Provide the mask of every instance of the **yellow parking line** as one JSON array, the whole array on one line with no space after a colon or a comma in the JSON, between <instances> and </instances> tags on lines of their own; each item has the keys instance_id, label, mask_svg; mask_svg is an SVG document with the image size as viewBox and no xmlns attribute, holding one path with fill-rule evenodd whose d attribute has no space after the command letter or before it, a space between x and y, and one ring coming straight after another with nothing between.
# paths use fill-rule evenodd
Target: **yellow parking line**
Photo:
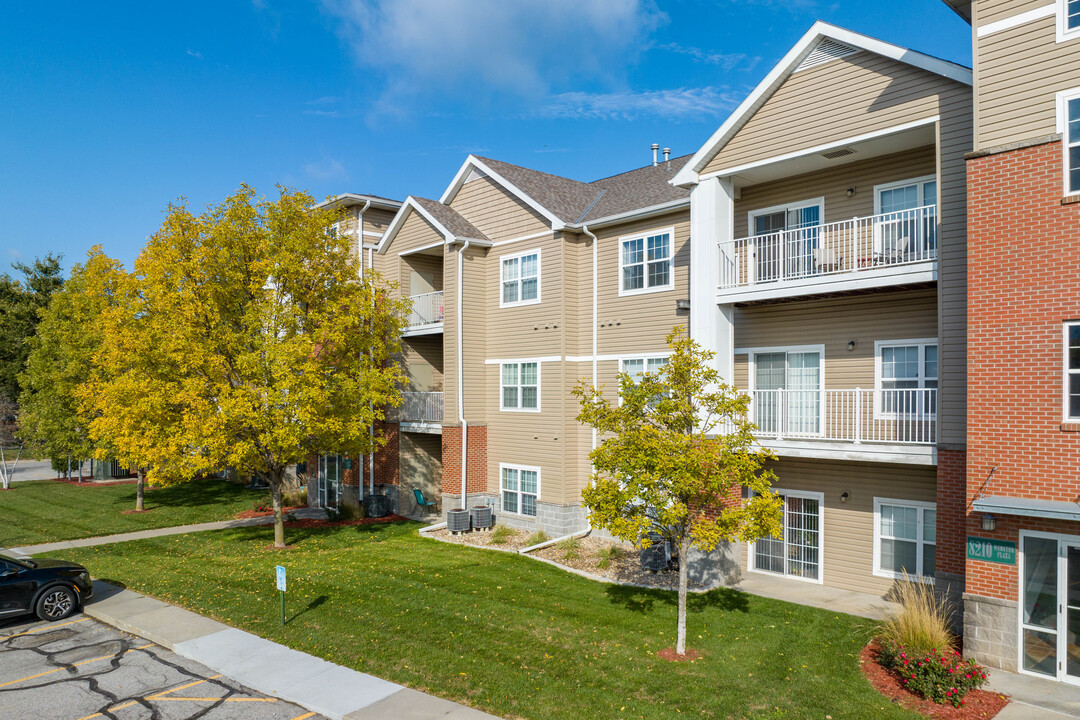
<instances>
[{"instance_id":1,"label":"yellow parking line","mask_svg":"<svg viewBox=\"0 0 1080 720\"><path fill-rule=\"evenodd\" d=\"M22 636L36 633L45 630L49 630L82 622L90 619L85 617L80 619L66 622L55 625L48 625L39 627L29 630L0 638L0 641Z\"/></svg>"},{"instance_id":2,"label":"yellow parking line","mask_svg":"<svg viewBox=\"0 0 1080 720\"><path fill-rule=\"evenodd\" d=\"M214 702L223 700L219 697L158 697L154 699L160 701L199 701ZM277 698L225 698L224 702L277 702Z\"/></svg>"},{"instance_id":3,"label":"yellow parking line","mask_svg":"<svg viewBox=\"0 0 1080 720\"><path fill-rule=\"evenodd\" d=\"M0 688L10 685L16 684L48 675L62 670L66 670L68 666L64 666L16 680L8 681L0 684ZM116 653L108 655L90 659L73 664L69 667L78 667L87 664L116 657ZM153 643L133 649L140 650L152 647Z\"/></svg>"},{"instance_id":4,"label":"yellow parking line","mask_svg":"<svg viewBox=\"0 0 1080 720\"><path fill-rule=\"evenodd\" d=\"M145 698L147 700L153 700L158 699L166 695L201 684L205 682L219 678L221 674L202 679L152 695Z\"/></svg>"},{"instance_id":5,"label":"yellow parking line","mask_svg":"<svg viewBox=\"0 0 1080 720\"><path fill-rule=\"evenodd\" d=\"M110 712L120 710L138 704L137 701L134 700L106 709ZM93 718L102 717L104 714L99 712L79 719L80 720L90 720Z\"/></svg>"},{"instance_id":6,"label":"yellow parking line","mask_svg":"<svg viewBox=\"0 0 1080 720\"><path fill-rule=\"evenodd\" d=\"M309 712L307 713L296 717L291 720L305 720L315 715L315 712Z\"/></svg>"}]
</instances>

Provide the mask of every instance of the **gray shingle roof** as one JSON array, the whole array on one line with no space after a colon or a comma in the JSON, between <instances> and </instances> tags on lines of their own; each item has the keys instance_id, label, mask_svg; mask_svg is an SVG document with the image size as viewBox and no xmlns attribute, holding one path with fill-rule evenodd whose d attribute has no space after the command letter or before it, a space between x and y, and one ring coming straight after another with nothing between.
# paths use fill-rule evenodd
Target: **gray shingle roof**
<instances>
[{"instance_id":1,"label":"gray shingle roof","mask_svg":"<svg viewBox=\"0 0 1080 720\"><path fill-rule=\"evenodd\" d=\"M585 183L488 158L478 158L512 184L564 222L572 223L586 210L596 197L598 190Z\"/></svg>"},{"instance_id":2,"label":"gray shingle roof","mask_svg":"<svg viewBox=\"0 0 1080 720\"><path fill-rule=\"evenodd\" d=\"M456 237L465 239L484 240L489 240L481 231L457 212L448 206L438 201L420 197L412 196L413 200L426 211L432 215L442 226Z\"/></svg>"}]
</instances>

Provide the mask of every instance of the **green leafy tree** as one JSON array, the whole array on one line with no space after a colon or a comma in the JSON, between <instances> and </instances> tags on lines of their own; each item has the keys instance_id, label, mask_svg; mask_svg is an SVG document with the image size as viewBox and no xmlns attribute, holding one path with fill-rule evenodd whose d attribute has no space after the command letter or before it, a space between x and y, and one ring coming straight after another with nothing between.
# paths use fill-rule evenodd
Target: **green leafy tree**
<instances>
[{"instance_id":1,"label":"green leafy tree","mask_svg":"<svg viewBox=\"0 0 1080 720\"><path fill-rule=\"evenodd\" d=\"M41 312L48 306L51 296L64 284L60 262L63 256L50 254L41 259L37 259L31 264L16 263L11 266L23 275L23 280L17 280L6 274L0 275L0 397L6 396L10 401L16 402L22 393L18 378L23 371L30 351L28 340L34 336Z\"/></svg>"},{"instance_id":2,"label":"green leafy tree","mask_svg":"<svg viewBox=\"0 0 1080 720\"><path fill-rule=\"evenodd\" d=\"M82 395L111 398L97 407L90 433L104 440L117 455L150 466L148 479L169 484L228 467L266 479L273 497L275 546L285 546L281 496L287 467L322 449L353 455L369 454L385 440L366 431L390 406L400 404L401 369L390 361L398 351L407 301L392 301L375 273L361 274L349 239L332 229L338 214L313 208L311 195L282 188L277 201L257 200L251 187L243 186L233 196L195 216L185 204L171 205L164 223L137 258L121 317L113 318L108 340L122 333L122 344L140 352L134 358L125 353L100 353L101 376ZM123 427L134 416L140 423Z\"/></svg>"},{"instance_id":3,"label":"green leafy tree","mask_svg":"<svg viewBox=\"0 0 1080 720\"><path fill-rule=\"evenodd\" d=\"M754 425L747 417L749 397L722 383L709 361L715 356L675 328L666 338L672 352L666 364L654 372L619 375L619 402L605 398L603 389L582 381L573 391L582 403L578 421L596 428L602 439L590 456L594 467L590 485L581 492L591 525L645 549L650 545L649 532L655 532L678 549L679 561L677 654L685 654L688 560L691 547L710 552L722 541L751 541L781 532L780 497L770 489L774 474L764 466L774 455L755 444ZM743 486L752 491L748 500L740 500Z\"/></svg>"},{"instance_id":4,"label":"green leafy tree","mask_svg":"<svg viewBox=\"0 0 1080 720\"><path fill-rule=\"evenodd\" d=\"M86 263L75 265L68 281L52 297L51 301L41 314L36 333L28 342L29 350L25 370L18 379L23 389L19 399L21 436L40 453L51 458L73 457L80 460L91 456L95 446L89 435L89 417L82 413L77 398L77 391L90 377L95 352L103 341L98 329L100 316L109 302L108 296L98 291L101 286L115 285L124 273L118 262L105 256L100 247L96 245L88 254Z\"/></svg>"}]
</instances>

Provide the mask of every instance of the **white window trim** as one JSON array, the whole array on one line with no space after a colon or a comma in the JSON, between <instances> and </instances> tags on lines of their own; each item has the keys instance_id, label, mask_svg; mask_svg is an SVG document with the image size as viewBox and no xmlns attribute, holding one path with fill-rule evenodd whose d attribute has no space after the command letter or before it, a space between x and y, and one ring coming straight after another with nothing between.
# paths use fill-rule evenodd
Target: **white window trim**
<instances>
[{"instance_id":1,"label":"white window trim","mask_svg":"<svg viewBox=\"0 0 1080 720\"><path fill-rule=\"evenodd\" d=\"M736 348L732 355L747 354L748 382L748 391L756 391L756 355L774 353L797 353L816 352L819 356L819 432L812 436L801 435L800 438L811 437L824 437L826 426L826 399L825 388L826 384L825 365L825 344L813 345L764 347Z\"/></svg>"},{"instance_id":2,"label":"white window trim","mask_svg":"<svg viewBox=\"0 0 1080 720\"><path fill-rule=\"evenodd\" d=\"M1072 191L1069 186L1069 148L1068 125L1068 104L1070 100L1080 99L1080 88L1075 88L1068 90L1056 93L1056 130L1062 137L1062 184L1064 196L1071 196L1080 195L1080 187ZM1080 36L1080 30L1076 30L1077 35ZM1080 145L1080 137L1076 142Z\"/></svg>"},{"instance_id":3,"label":"white window trim","mask_svg":"<svg viewBox=\"0 0 1080 720\"><path fill-rule=\"evenodd\" d=\"M673 352L667 351L665 352L646 354L638 354L622 356L619 357L619 374L626 372L625 365L627 361L634 361L641 360L643 363L643 372L648 372L648 361L661 359L668 361ZM621 407L622 401L622 397L620 392L619 397L619 404Z\"/></svg>"},{"instance_id":4,"label":"white window trim","mask_svg":"<svg viewBox=\"0 0 1080 720\"><path fill-rule=\"evenodd\" d=\"M903 575L894 571L883 569L880 563L881 541L880 525L882 505L888 505L915 508L919 509L917 524L917 572L914 577L918 580L931 585L935 584L935 578L922 575L923 558L924 554L922 549L925 544L932 544L937 548L936 535L934 543L927 543L923 538L924 510L928 509L937 510L936 503L932 502L874 497L873 534L873 576L896 579L901 579Z\"/></svg>"},{"instance_id":5,"label":"white window trim","mask_svg":"<svg viewBox=\"0 0 1080 720\"><path fill-rule=\"evenodd\" d=\"M541 303L542 273L542 256L540 247L531 250L500 256L499 266L499 282L498 287L500 308L515 307L537 304ZM525 257L533 254L537 255L537 298L529 300L521 300L510 302L503 302L503 265L506 261ZM518 295L521 296L520 260L519 259L518 287Z\"/></svg>"},{"instance_id":6,"label":"white window trim","mask_svg":"<svg viewBox=\"0 0 1080 720\"><path fill-rule=\"evenodd\" d=\"M940 350L938 338L919 338L915 339L885 340L876 340L874 346L874 381L873 406L874 420L893 420L897 419L897 414L884 412L881 408L882 379L881 360L882 349L887 347L914 346L919 346L919 360L920 376L918 380L922 385L915 389L925 389L924 383L927 378L921 375L925 367L925 348L930 345L938 346L939 350L938 360L939 368L938 374L934 379L938 381L940 389ZM929 420L936 421L936 411L926 416ZM937 397L940 401L940 391Z\"/></svg>"},{"instance_id":7,"label":"white window trim","mask_svg":"<svg viewBox=\"0 0 1080 720\"><path fill-rule=\"evenodd\" d=\"M789 203L780 204L764 208L760 208L748 211L747 216L747 237L755 237L754 230L755 218L762 215L767 215L783 211L796 210L816 206L819 208L819 224L823 226L826 222L825 217L825 197L820 197Z\"/></svg>"},{"instance_id":8,"label":"white window trim","mask_svg":"<svg viewBox=\"0 0 1080 720\"><path fill-rule=\"evenodd\" d=\"M1020 529L1017 544L1017 599L1016 625L1018 645L1017 652L1017 671L1021 674L1059 681L1065 676L1060 670L1054 679L1047 675L1030 671L1024 668L1023 657L1024 648L1023 639L1024 622L1023 618L1024 600L1024 578L1026 559L1023 549L1025 539L1029 537L1051 540L1056 540L1058 544L1057 553L1060 561L1062 542L1076 545L1080 545L1080 536L1057 533L1053 533ZM1059 637L1066 630L1059 627L1055 634ZM1032 629L1039 630L1038 626L1031 626ZM1060 603L1060 585L1058 589Z\"/></svg>"},{"instance_id":9,"label":"white window trim","mask_svg":"<svg viewBox=\"0 0 1080 720\"><path fill-rule=\"evenodd\" d=\"M617 246L618 258L618 296L623 297L669 291L674 290L674 282L675 268L674 264L675 250L675 230L673 226L666 228L659 229L619 237ZM669 248L670 254L668 260L669 265L668 284L661 286L648 286L648 254L647 237L667 234L669 238ZM626 290L623 286L624 253L622 247L624 242L643 238L644 266L644 280L646 284L643 288L634 290Z\"/></svg>"},{"instance_id":10,"label":"white window trim","mask_svg":"<svg viewBox=\"0 0 1080 720\"><path fill-rule=\"evenodd\" d=\"M824 571L825 567L824 558L824 513L825 505L823 492L785 490L780 488L772 487L772 491L784 496L818 500L818 578L805 578L787 574L785 569L785 574L780 574L770 571L757 569L755 565L756 553L756 542L747 542L747 571L775 577L814 584L824 584ZM786 519L786 501L783 508ZM786 524L782 530L786 532ZM784 542L786 547L786 536Z\"/></svg>"},{"instance_id":11,"label":"white window trim","mask_svg":"<svg viewBox=\"0 0 1080 720\"><path fill-rule=\"evenodd\" d=\"M1056 37L1056 42L1060 43L1075 39L1080 37L1080 27L1069 29L1067 26L1067 19L1068 11L1067 0L1055 0L1056 20L1055 19Z\"/></svg>"},{"instance_id":12,"label":"white window trim","mask_svg":"<svg viewBox=\"0 0 1080 720\"><path fill-rule=\"evenodd\" d=\"M1069 411L1070 402L1069 391L1069 381L1071 373L1069 367L1069 328L1075 326L1080 326L1080 320L1063 322L1062 329L1062 414L1063 422L1076 422L1080 421L1080 416L1070 416ZM1080 369L1076 372L1080 373Z\"/></svg>"},{"instance_id":13,"label":"white window trim","mask_svg":"<svg viewBox=\"0 0 1080 720\"><path fill-rule=\"evenodd\" d=\"M507 514L525 518L539 519L539 507L537 507L537 516L530 515L519 512L511 512L502 509L503 505L502 500L504 490L502 486L502 474L504 469L514 469L519 471L518 484L519 490L515 491L518 496L518 506L519 510L522 508L521 497L523 493L520 489L520 471L532 471L536 472L537 478L537 484L535 496L538 506L541 499L542 477L541 467L537 466L531 466L512 463L499 463L499 511Z\"/></svg>"},{"instance_id":14,"label":"white window trim","mask_svg":"<svg viewBox=\"0 0 1080 720\"><path fill-rule=\"evenodd\" d=\"M916 207L923 207L922 198L922 186L928 182L936 182L938 178L936 174L923 176L894 182L873 185L874 216L882 214L881 208L880 195L882 191L903 187L915 184L919 185L919 196L920 202ZM935 194L935 201L934 205L938 206L938 199ZM938 186L938 193L940 193L940 183Z\"/></svg>"},{"instance_id":15,"label":"white window trim","mask_svg":"<svg viewBox=\"0 0 1080 720\"><path fill-rule=\"evenodd\" d=\"M503 361L499 366L499 404L501 412L537 413L541 412L542 388L541 384L542 366L543 363L536 359L522 359L524 360ZM522 386L520 382L520 375L521 371L520 364L536 363L536 368L537 408L524 408L520 407L521 397L520 389ZM519 407L506 407L504 404L504 398L502 378L503 365L515 364L518 365L518 374L519 382L517 386L519 389L518 397Z\"/></svg>"}]
</instances>

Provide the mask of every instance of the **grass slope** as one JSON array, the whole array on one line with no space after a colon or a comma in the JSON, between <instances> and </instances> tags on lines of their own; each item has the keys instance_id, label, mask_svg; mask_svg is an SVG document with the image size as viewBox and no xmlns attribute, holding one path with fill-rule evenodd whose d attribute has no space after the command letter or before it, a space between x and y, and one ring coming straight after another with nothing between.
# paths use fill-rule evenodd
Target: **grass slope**
<instances>
[{"instance_id":1,"label":"grass slope","mask_svg":"<svg viewBox=\"0 0 1080 720\"><path fill-rule=\"evenodd\" d=\"M135 508L136 485L75 486L46 480L12 483L12 490L0 491L0 547L13 547L156 528L228 519L238 511L250 509L252 503L265 495L265 491L250 491L237 484L215 479L206 479L164 488L147 489L145 496L146 513L122 514Z\"/></svg>"},{"instance_id":2,"label":"grass slope","mask_svg":"<svg viewBox=\"0 0 1080 720\"><path fill-rule=\"evenodd\" d=\"M866 620L724 590L690 598L688 644L704 654L694 663L666 663L655 652L675 644L675 593L597 583L520 556L450 545L418 537L414 523L286 531L294 550L268 552L269 528L246 528L65 551L62 555L86 564L95 576L177 603L230 624L340 664L511 718L622 718L916 718L875 693L859 671L856 655L867 640ZM288 568L287 625L281 628L273 568L280 562Z\"/></svg>"}]
</instances>

